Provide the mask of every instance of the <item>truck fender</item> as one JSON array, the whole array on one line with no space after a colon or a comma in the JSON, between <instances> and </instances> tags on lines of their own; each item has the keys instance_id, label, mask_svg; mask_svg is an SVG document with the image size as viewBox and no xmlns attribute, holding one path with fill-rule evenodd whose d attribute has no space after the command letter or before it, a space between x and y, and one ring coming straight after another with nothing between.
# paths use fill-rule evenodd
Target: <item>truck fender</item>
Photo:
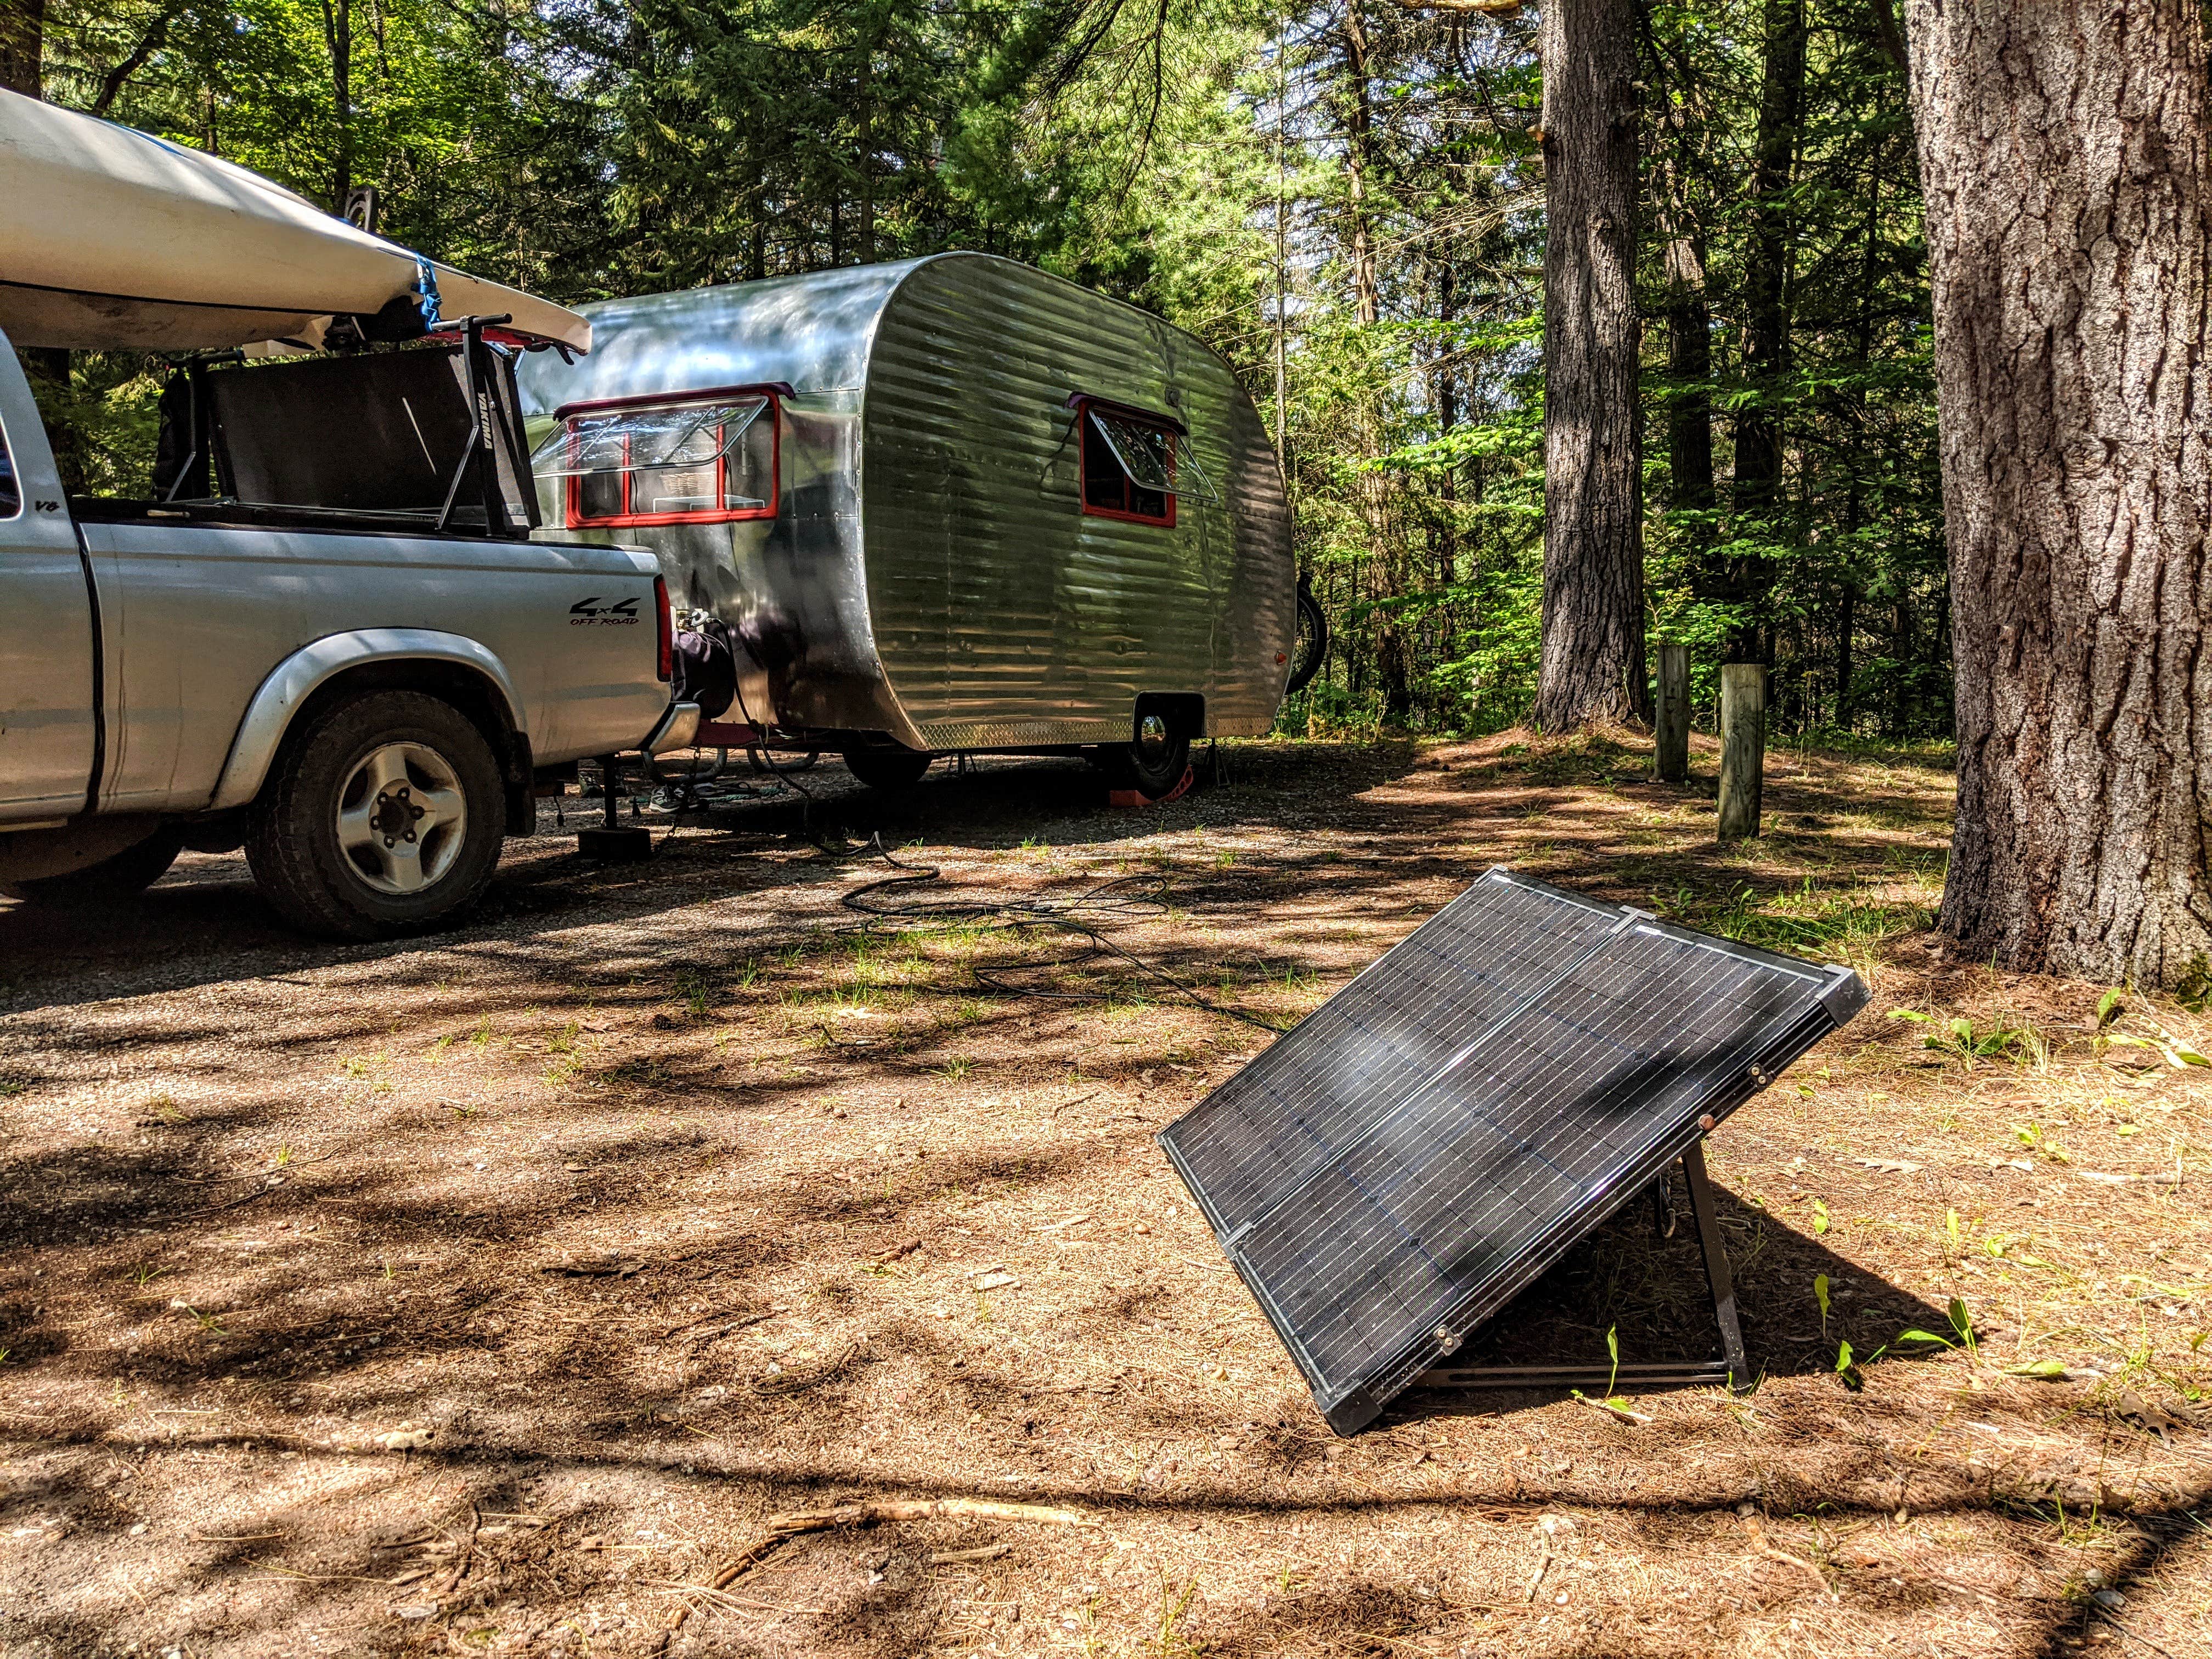
<instances>
[{"instance_id":1,"label":"truck fender","mask_svg":"<svg viewBox=\"0 0 2212 1659\"><path fill-rule=\"evenodd\" d=\"M526 732L522 702L503 663L481 643L462 635L431 629L386 628L354 630L325 636L293 653L269 674L253 695L235 736L208 811L223 811L247 805L258 793L293 719L315 691L337 675L367 664L413 660L450 663L477 671L497 690L510 732Z\"/></svg>"}]
</instances>

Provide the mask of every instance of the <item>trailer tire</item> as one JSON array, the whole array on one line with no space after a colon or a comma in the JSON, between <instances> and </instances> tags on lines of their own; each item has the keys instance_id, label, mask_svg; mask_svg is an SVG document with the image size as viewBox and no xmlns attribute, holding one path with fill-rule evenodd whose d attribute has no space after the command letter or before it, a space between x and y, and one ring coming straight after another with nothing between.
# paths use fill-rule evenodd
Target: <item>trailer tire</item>
<instances>
[{"instance_id":1,"label":"trailer tire","mask_svg":"<svg viewBox=\"0 0 2212 1659\"><path fill-rule=\"evenodd\" d=\"M505 814L501 768L488 739L466 714L436 697L410 690L372 690L343 699L318 712L290 735L252 813L245 851L257 879L280 915L303 930L327 937L368 941L422 932L447 921L482 896L499 857Z\"/></svg>"},{"instance_id":2,"label":"trailer tire","mask_svg":"<svg viewBox=\"0 0 2212 1659\"><path fill-rule=\"evenodd\" d=\"M856 744L844 749L842 754L848 770L865 787L884 793L899 793L916 787L938 757L933 753L889 744L863 746Z\"/></svg>"},{"instance_id":3,"label":"trailer tire","mask_svg":"<svg viewBox=\"0 0 2212 1659\"><path fill-rule=\"evenodd\" d=\"M182 848L185 832L179 823L160 826L148 837L100 861L68 873L0 883L0 894L41 908L91 908L119 903L137 896L168 871Z\"/></svg>"},{"instance_id":4,"label":"trailer tire","mask_svg":"<svg viewBox=\"0 0 2212 1659\"><path fill-rule=\"evenodd\" d=\"M1158 800L1175 791L1189 767L1190 740L1186 734L1166 734L1164 727L1158 735L1096 750L1091 762L1106 774L1115 788L1133 790L1148 800Z\"/></svg>"}]
</instances>

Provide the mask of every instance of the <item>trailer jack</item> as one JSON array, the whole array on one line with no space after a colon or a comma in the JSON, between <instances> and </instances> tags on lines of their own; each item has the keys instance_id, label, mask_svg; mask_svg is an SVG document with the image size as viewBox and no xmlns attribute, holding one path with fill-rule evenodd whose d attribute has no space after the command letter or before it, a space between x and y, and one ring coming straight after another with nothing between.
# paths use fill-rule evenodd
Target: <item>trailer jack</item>
<instances>
[{"instance_id":1,"label":"trailer jack","mask_svg":"<svg viewBox=\"0 0 2212 1659\"><path fill-rule=\"evenodd\" d=\"M599 760L605 821L601 826L582 829L578 833L578 850L582 856L608 862L635 862L651 857L651 832L642 824L621 825L618 821L618 760L611 755Z\"/></svg>"}]
</instances>

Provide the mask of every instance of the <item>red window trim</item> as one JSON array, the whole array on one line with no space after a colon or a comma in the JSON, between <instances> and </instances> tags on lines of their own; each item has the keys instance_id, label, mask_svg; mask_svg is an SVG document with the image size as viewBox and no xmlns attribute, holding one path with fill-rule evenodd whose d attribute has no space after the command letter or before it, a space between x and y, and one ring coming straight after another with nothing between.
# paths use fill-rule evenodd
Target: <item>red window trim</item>
<instances>
[{"instance_id":1,"label":"red window trim","mask_svg":"<svg viewBox=\"0 0 2212 1659\"><path fill-rule=\"evenodd\" d=\"M617 410L661 407L675 408L743 397L764 397L770 425L770 477L767 502L761 507L587 516L581 511L581 475L573 474L564 482L564 527L571 529L648 527L684 524L714 524L775 519L781 499L781 408L782 396L793 390L786 382L665 393L648 393L564 404L553 412L568 430L577 417ZM717 493L726 493L728 457L725 453L715 461ZM623 501L629 502L634 471L626 466L622 471Z\"/></svg>"},{"instance_id":2,"label":"red window trim","mask_svg":"<svg viewBox=\"0 0 2212 1659\"><path fill-rule=\"evenodd\" d=\"M1093 409L1131 421L1142 422L1170 436L1170 477L1175 478L1176 442L1188 435L1182 423L1170 417L1105 399L1078 395L1073 401L1078 421L1079 500L1083 515L1171 529L1176 526L1178 495L1168 493L1164 514L1154 515L1094 505L1089 499L1088 477L1084 461L1091 415ZM1125 501L1134 484L1117 464L1115 469L1121 482Z\"/></svg>"}]
</instances>

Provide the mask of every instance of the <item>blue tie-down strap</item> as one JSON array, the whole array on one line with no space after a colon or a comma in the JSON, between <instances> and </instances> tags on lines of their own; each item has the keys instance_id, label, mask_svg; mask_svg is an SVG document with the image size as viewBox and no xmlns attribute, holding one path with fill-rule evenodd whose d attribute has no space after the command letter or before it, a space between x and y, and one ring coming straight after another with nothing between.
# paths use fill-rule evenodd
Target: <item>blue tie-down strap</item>
<instances>
[{"instance_id":1,"label":"blue tie-down strap","mask_svg":"<svg viewBox=\"0 0 2212 1659\"><path fill-rule=\"evenodd\" d=\"M426 329L437 325L441 320L441 301L434 264L426 258L418 254L416 258L418 276L416 288L423 323Z\"/></svg>"}]
</instances>

